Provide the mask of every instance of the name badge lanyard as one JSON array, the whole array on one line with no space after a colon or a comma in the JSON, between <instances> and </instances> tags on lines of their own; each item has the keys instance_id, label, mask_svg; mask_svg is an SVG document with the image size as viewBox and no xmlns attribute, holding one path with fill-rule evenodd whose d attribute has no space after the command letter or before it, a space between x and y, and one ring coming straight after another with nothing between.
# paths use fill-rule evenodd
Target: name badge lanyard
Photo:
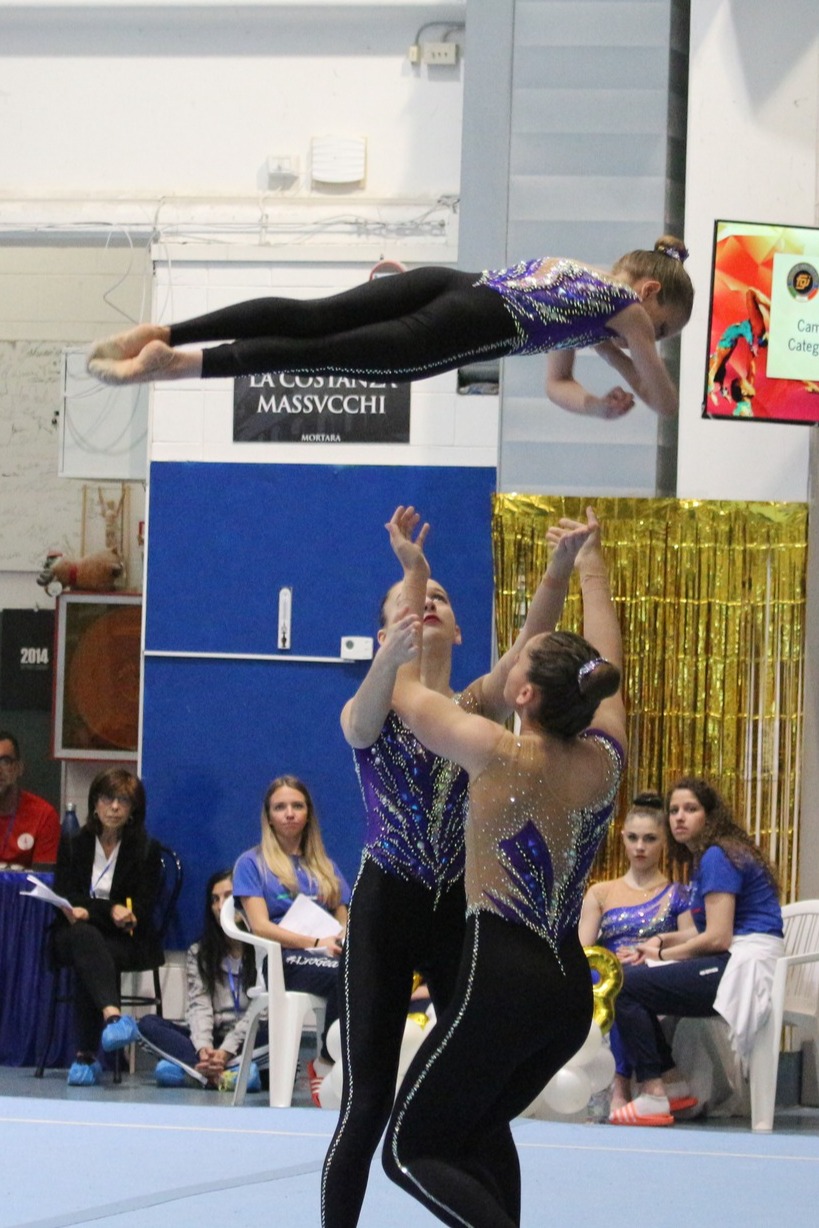
<instances>
[{"instance_id":1,"label":"name badge lanyard","mask_svg":"<svg viewBox=\"0 0 819 1228\"><path fill-rule=\"evenodd\" d=\"M237 1016L241 1014L241 1009L240 1005L241 997L241 973L237 979L229 965L227 965L226 970L228 978L230 990L235 1010Z\"/></svg>"},{"instance_id":2,"label":"name badge lanyard","mask_svg":"<svg viewBox=\"0 0 819 1228\"><path fill-rule=\"evenodd\" d=\"M97 877L95 881L92 882L90 890L90 898L96 898L96 889L101 881L111 868L117 855L118 849L116 849Z\"/></svg>"}]
</instances>

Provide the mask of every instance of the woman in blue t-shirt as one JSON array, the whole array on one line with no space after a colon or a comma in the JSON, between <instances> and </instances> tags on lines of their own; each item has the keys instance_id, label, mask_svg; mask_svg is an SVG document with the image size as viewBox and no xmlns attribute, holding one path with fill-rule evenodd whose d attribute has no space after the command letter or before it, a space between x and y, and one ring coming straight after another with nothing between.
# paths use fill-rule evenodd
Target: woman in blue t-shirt
<instances>
[{"instance_id":1,"label":"woman in blue t-shirt","mask_svg":"<svg viewBox=\"0 0 819 1228\"><path fill-rule=\"evenodd\" d=\"M622 1043L632 1062L640 1088L637 1097L610 1115L614 1125L673 1125L667 1092L669 1071L674 1074L672 1052L659 1023L659 1016L690 1017L722 1016L728 1024L734 1049L742 1062L746 1064L754 1037L769 1011L773 964L783 950L782 916L774 871L751 839L733 820L727 804L713 787L699 778L682 778L669 791L667 809L670 831L669 852L673 861L692 866L690 909L693 927L660 935L637 946L641 962L625 969L625 983L616 1001L615 1016Z\"/></svg>"},{"instance_id":2,"label":"woman in blue t-shirt","mask_svg":"<svg viewBox=\"0 0 819 1228\"><path fill-rule=\"evenodd\" d=\"M350 889L340 870L325 851L312 798L306 786L295 776L283 775L272 782L265 795L261 817L261 843L240 856L233 870L233 891L253 933L281 944L286 989L312 993L326 999L327 1008L322 1057L328 1064L326 1069L310 1070L311 1083L328 1072L330 1059L324 1042L327 1030L338 1015L337 996L338 964L347 918ZM338 921L342 929L335 937L327 937L324 925L316 925L317 933L305 934L280 924L298 894L307 896Z\"/></svg>"}]
</instances>

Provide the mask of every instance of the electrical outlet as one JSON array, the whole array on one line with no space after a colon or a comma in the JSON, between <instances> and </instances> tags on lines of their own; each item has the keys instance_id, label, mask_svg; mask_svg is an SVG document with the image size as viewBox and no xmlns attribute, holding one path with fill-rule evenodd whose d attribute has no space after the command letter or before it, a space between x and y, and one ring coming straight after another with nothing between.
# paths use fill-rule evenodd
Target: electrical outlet
<instances>
[{"instance_id":1,"label":"electrical outlet","mask_svg":"<svg viewBox=\"0 0 819 1228\"><path fill-rule=\"evenodd\" d=\"M267 179L279 181L294 181L298 176L298 157L294 155L268 155L266 162Z\"/></svg>"},{"instance_id":2,"label":"electrical outlet","mask_svg":"<svg viewBox=\"0 0 819 1228\"><path fill-rule=\"evenodd\" d=\"M425 42L421 47L423 63L428 65L453 66L457 64L458 56L458 44L454 42Z\"/></svg>"}]
</instances>

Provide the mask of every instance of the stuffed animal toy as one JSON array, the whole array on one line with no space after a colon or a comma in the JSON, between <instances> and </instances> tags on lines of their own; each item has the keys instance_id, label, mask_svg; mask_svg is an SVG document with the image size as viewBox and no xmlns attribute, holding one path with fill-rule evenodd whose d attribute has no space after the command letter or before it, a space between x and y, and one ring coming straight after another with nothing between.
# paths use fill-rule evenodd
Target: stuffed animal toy
<instances>
[{"instance_id":1,"label":"stuffed animal toy","mask_svg":"<svg viewBox=\"0 0 819 1228\"><path fill-rule=\"evenodd\" d=\"M68 558L56 551L49 551L42 571L37 576L37 583L43 587L52 595L57 595L65 589L100 591L110 591L116 582L124 576L126 566L115 550L107 549L78 559Z\"/></svg>"}]
</instances>

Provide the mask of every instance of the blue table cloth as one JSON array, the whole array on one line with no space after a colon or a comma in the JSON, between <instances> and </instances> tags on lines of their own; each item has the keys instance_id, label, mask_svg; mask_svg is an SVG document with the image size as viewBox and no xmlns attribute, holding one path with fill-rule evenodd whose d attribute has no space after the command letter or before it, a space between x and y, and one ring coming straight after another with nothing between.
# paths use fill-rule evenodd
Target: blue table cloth
<instances>
[{"instance_id":1,"label":"blue table cloth","mask_svg":"<svg viewBox=\"0 0 819 1228\"><path fill-rule=\"evenodd\" d=\"M47 931L55 916L55 909L49 904L19 894L31 887L23 871L1 870L0 875L0 1066L36 1066L44 1039L53 982L45 957ZM55 1035L48 1058L48 1066L67 1067L73 1058L71 1007L61 1003L58 1007ZM37 877L51 886L53 882L53 872L37 870Z\"/></svg>"}]
</instances>

